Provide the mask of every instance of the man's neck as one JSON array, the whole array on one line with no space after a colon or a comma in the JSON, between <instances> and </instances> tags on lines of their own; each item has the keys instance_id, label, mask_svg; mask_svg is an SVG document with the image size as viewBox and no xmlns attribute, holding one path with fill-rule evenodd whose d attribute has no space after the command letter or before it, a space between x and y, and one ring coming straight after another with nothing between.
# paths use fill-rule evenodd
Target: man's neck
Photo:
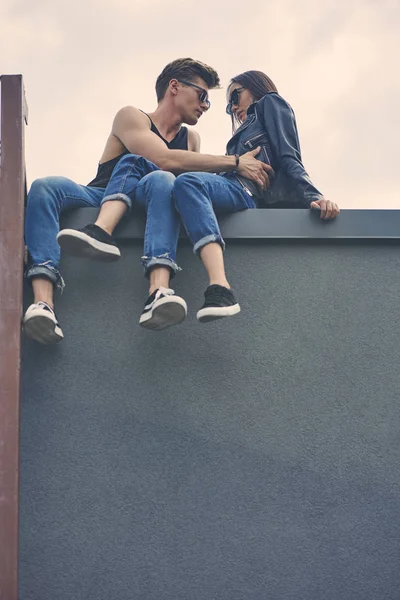
<instances>
[{"instance_id":1,"label":"man's neck","mask_svg":"<svg viewBox=\"0 0 400 600\"><path fill-rule=\"evenodd\" d=\"M175 137L182 125L181 117L174 107L161 101L154 112L148 114L160 133L167 141L171 141Z\"/></svg>"}]
</instances>

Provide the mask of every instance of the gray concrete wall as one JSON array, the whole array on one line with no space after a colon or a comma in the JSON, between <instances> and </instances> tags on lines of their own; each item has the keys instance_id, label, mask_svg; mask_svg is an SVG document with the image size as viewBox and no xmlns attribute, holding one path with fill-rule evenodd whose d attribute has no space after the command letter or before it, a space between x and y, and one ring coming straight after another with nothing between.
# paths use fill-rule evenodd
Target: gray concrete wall
<instances>
[{"instance_id":1,"label":"gray concrete wall","mask_svg":"<svg viewBox=\"0 0 400 600\"><path fill-rule=\"evenodd\" d=\"M175 280L175 290L186 299L190 311L186 323L164 332L148 332L138 328L138 318L147 294L139 263L140 243L126 238L120 263L105 266L66 257L62 265L67 287L57 306L66 341L54 348L44 348L25 340L23 354L21 445L20 600L262 600L398 600L400 584L399 327L400 267L399 246L386 244L327 242L230 241L226 255L228 271L243 310L239 317L199 326L194 318L207 282L202 266L184 242L178 258L183 270ZM81 211L72 218L88 220Z\"/></svg>"}]
</instances>

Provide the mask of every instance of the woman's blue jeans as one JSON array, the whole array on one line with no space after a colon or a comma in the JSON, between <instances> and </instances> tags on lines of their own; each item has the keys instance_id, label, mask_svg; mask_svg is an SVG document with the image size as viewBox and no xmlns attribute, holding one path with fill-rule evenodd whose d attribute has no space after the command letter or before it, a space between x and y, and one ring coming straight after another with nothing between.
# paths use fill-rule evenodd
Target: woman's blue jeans
<instances>
[{"instance_id":1,"label":"woman's blue jeans","mask_svg":"<svg viewBox=\"0 0 400 600\"><path fill-rule=\"evenodd\" d=\"M217 219L217 215L233 213L250 208L256 208L256 204L253 199L244 189L236 178L201 172L189 172L178 176L175 182L173 193L175 205L196 254L199 254L202 247L212 242L218 242L224 250L225 244L220 231Z\"/></svg>"}]
</instances>

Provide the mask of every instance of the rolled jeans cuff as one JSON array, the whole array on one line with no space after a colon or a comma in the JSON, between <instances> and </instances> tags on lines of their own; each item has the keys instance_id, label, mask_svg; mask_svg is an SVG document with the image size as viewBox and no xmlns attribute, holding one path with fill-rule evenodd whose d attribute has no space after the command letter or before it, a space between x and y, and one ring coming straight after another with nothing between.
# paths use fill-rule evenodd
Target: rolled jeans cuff
<instances>
[{"instance_id":1,"label":"rolled jeans cuff","mask_svg":"<svg viewBox=\"0 0 400 600\"><path fill-rule=\"evenodd\" d=\"M126 194L119 192L120 193L111 194L104 197L101 202L100 205L101 207L105 202L109 201L113 201L115 200L122 201L127 205L129 213L130 211L132 206L132 202L130 198Z\"/></svg>"},{"instance_id":2,"label":"rolled jeans cuff","mask_svg":"<svg viewBox=\"0 0 400 600\"><path fill-rule=\"evenodd\" d=\"M211 234L202 238L197 242L196 243L193 248L193 252L198 256L199 256L200 251L202 248L210 243L216 242L220 244L222 248L223 252L225 249L225 243L221 236L217 234Z\"/></svg>"},{"instance_id":3,"label":"rolled jeans cuff","mask_svg":"<svg viewBox=\"0 0 400 600\"><path fill-rule=\"evenodd\" d=\"M30 283L32 278L37 277L43 277L51 281L54 287L58 289L62 292L65 286L65 283L59 271L54 267L50 265L44 264L36 264L28 267L25 272L25 277Z\"/></svg>"},{"instance_id":4,"label":"rolled jeans cuff","mask_svg":"<svg viewBox=\"0 0 400 600\"><path fill-rule=\"evenodd\" d=\"M150 272L154 267L159 266L164 266L169 268L171 272L171 278L173 278L177 272L182 270L175 261L168 257L168 254L164 255L153 257L142 256L141 260L142 262L142 266L144 271L145 277L149 278Z\"/></svg>"}]
</instances>

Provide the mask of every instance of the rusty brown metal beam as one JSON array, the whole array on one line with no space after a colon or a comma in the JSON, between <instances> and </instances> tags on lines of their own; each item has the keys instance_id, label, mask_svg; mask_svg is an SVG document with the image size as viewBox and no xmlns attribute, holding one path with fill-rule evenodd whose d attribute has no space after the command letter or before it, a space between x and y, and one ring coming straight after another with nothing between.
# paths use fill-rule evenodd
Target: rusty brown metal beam
<instances>
[{"instance_id":1,"label":"rusty brown metal beam","mask_svg":"<svg viewBox=\"0 0 400 600\"><path fill-rule=\"evenodd\" d=\"M0 600L18 600L18 504L19 482L19 414L20 392L20 351L22 299L24 195L25 188L24 163L24 121L26 114L22 75L5 75L0 77L1 93L1 114L0 197Z\"/></svg>"}]
</instances>

